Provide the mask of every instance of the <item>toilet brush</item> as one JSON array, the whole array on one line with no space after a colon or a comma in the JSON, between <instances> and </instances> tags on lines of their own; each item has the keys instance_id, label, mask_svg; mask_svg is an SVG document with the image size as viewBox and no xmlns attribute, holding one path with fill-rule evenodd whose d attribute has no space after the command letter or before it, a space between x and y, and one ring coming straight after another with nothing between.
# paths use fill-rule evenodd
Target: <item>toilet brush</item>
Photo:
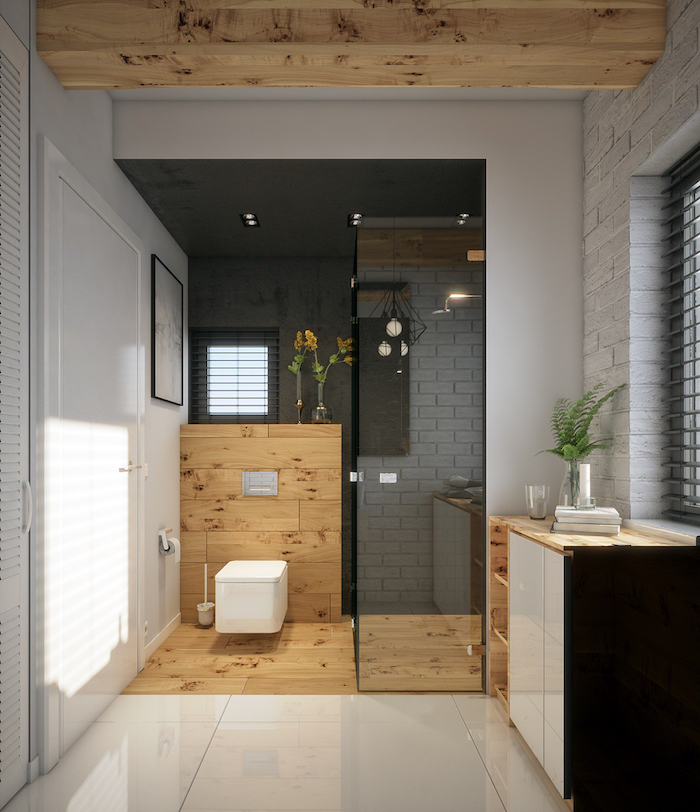
<instances>
[{"instance_id":1,"label":"toilet brush","mask_svg":"<svg viewBox=\"0 0 700 812\"><path fill-rule=\"evenodd\" d=\"M208 566L206 562L204 565L204 602L197 605L199 625L204 626L210 626L214 619L214 603L207 600L208 592L208 574L207 572Z\"/></svg>"}]
</instances>

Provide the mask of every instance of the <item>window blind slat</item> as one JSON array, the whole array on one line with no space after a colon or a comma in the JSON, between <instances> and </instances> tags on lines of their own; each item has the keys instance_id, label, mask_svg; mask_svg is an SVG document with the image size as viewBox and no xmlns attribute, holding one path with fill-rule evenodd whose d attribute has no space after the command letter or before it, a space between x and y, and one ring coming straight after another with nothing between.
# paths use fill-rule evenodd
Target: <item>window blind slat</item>
<instances>
[{"instance_id":1,"label":"window blind slat","mask_svg":"<svg viewBox=\"0 0 700 812\"><path fill-rule=\"evenodd\" d=\"M279 422L279 330L256 330L193 330L191 338L191 369L190 420L194 423L226 423Z\"/></svg>"},{"instance_id":2,"label":"window blind slat","mask_svg":"<svg viewBox=\"0 0 700 812\"><path fill-rule=\"evenodd\" d=\"M668 213L667 251L664 256L669 259L669 272L665 290L668 296L667 303L669 314L667 339L670 345L667 414L669 429L663 433L669 440L664 449L670 457L661 464L670 472L663 481L669 485L669 491L662 496L670 505L664 514L677 518L697 518L700 508L700 464L698 438L700 427L694 424L700 412L696 407L696 397L700 399L700 302L700 252L700 147L672 169L668 193L670 198L665 208Z\"/></svg>"}]
</instances>

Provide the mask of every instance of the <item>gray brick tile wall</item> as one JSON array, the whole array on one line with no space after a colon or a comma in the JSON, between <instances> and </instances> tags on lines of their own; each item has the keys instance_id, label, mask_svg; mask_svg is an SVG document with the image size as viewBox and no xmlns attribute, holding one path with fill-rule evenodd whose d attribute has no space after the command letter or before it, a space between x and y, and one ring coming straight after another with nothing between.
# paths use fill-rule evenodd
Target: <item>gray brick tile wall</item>
<instances>
[{"instance_id":1,"label":"gray brick tile wall","mask_svg":"<svg viewBox=\"0 0 700 812\"><path fill-rule=\"evenodd\" d=\"M410 455L405 457L370 457L358 460L360 469L365 471L363 518L358 523L358 597L361 602L388 604L432 604L432 515L433 493L441 489L443 479L457 473L470 478L482 477L483 331L479 299L470 304L455 306L452 312L443 316L433 315L433 311L443 306L447 293L481 280L481 271L421 270L402 272L402 278L411 283L411 302L429 327L410 351ZM398 473L397 484L378 484L380 471Z\"/></svg>"}]
</instances>

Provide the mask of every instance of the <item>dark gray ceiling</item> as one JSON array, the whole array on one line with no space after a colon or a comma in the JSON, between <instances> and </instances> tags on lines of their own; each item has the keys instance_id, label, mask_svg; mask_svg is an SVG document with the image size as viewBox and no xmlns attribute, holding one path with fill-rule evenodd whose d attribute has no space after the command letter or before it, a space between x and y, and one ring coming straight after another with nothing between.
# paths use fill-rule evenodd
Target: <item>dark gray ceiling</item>
<instances>
[{"instance_id":1,"label":"dark gray ceiling","mask_svg":"<svg viewBox=\"0 0 700 812\"><path fill-rule=\"evenodd\" d=\"M451 216L464 211L474 216L483 214L485 163L480 160L176 160L121 159L116 162L188 256L271 257L349 257L354 253L354 229L347 228L347 215L353 211L376 217L420 217ZM252 211L260 218L261 228L243 228L239 214Z\"/></svg>"}]
</instances>

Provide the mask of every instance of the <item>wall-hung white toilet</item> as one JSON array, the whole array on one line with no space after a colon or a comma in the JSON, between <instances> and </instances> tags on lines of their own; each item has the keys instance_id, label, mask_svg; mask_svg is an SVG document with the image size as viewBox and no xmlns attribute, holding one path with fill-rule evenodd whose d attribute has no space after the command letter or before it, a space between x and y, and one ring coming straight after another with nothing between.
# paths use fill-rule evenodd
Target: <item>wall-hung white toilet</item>
<instances>
[{"instance_id":1,"label":"wall-hung white toilet","mask_svg":"<svg viewBox=\"0 0 700 812\"><path fill-rule=\"evenodd\" d=\"M216 609L215 627L217 632L232 633L272 633L281 629L288 608L288 567L286 561L266 560L241 560L228 562L215 576Z\"/></svg>"}]
</instances>

